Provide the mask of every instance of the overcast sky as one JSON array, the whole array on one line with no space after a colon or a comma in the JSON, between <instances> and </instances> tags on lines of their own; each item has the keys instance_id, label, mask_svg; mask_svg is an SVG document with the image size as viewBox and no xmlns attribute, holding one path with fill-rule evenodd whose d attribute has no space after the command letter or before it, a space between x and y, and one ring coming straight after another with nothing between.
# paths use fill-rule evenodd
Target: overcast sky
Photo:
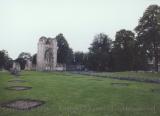
<instances>
[{"instance_id":1,"label":"overcast sky","mask_svg":"<svg viewBox=\"0 0 160 116\"><path fill-rule=\"evenodd\" d=\"M139 18L143 15L143 13L147 7L151 4L156 4L160 5L160 0L0 0L0 50L4 49L9 52L10 57L15 58L17 57L19 53L24 52L29 52L33 54L37 52L37 42L41 36L51 37L55 37L58 33L63 33L69 44L71 48L75 51L82 51L86 52L95 35L102 32L107 34L111 38L114 40L115 33L121 29L125 28L126 29L133 30L138 23Z\"/></svg>"}]
</instances>

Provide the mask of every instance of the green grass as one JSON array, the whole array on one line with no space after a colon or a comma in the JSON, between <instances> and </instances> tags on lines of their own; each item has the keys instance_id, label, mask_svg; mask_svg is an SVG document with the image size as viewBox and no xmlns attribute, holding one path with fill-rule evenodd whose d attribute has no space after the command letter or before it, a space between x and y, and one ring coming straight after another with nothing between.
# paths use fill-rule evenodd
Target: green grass
<instances>
[{"instance_id":1,"label":"green grass","mask_svg":"<svg viewBox=\"0 0 160 116\"><path fill-rule=\"evenodd\" d=\"M75 75L75 73L83 75L88 75L100 77L109 78L115 79L128 80L132 80L140 82L144 82L155 83L159 83L160 85L160 72L156 73L157 72L141 72L129 71L131 72L128 71L124 72L112 72L114 73L110 72L99 72L101 73L95 72L74 72Z\"/></svg>"},{"instance_id":2,"label":"green grass","mask_svg":"<svg viewBox=\"0 0 160 116\"><path fill-rule=\"evenodd\" d=\"M75 74L52 72L54 73L34 72L22 72L20 78L27 81L27 82L19 84L20 83L12 83L7 81L16 78L6 72L0 72L0 104L9 100L20 99L25 99L25 98L42 100L46 102L44 105L29 111L25 111L13 110L5 108L0 108L0 116L160 116L160 92L151 92L152 89L160 89L160 85L158 84L146 83L130 81L118 80L106 78L95 77ZM33 87L31 90L23 91L10 91L3 88L7 87L12 85L27 85ZM129 83L129 86L123 87L112 86L111 83L117 83L115 82Z\"/></svg>"},{"instance_id":3,"label":"green grass","mask_svg":"<svg viewBox=\"0 0 160 116\"><path fill-rule=\"evenodd\" d=\"M158 72L159 73L153 72L137 72L133 71L129 72L128 71L124 72L121 72L107 73L106 72L102 73L97 73L99 74L109 76L118 76L123 77L121 76L126 77L135 77L142 78L146 78L150 79L151 78L156 79L160 79L160 73Z\"/></svg>"}]
</instances>

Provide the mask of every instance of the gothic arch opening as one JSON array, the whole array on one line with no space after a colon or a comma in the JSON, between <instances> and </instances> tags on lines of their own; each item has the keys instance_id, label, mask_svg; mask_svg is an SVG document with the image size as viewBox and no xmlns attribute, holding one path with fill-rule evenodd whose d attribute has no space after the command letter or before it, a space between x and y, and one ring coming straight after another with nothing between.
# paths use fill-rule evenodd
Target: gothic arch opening
<instances>
[{"instance_id":1,"label":"gothic arch opening","mask_svg":"<svg viewBox=\"0 0 160 116\"><path fill-rule=\"evenodd\" d=\"M44 69L48 70L52 70L53 68L54 59L53 56L53 50L50 48L46 50L45 53L45 60L46 68Z\"/></svg>"},{"instance_id":2,"label":"gothic arch opening","mask_svg":"<svg viewBox=\"0 0 160 116\"><path fill-rule=\"evenodd\" d=\"M57 58L57 48L58 50L57 44L57 40L52 38L42 37L39 40L38 44L37 59L36 69L40 71L51 71L56 70Z\"/></svg>"}]
</instances>

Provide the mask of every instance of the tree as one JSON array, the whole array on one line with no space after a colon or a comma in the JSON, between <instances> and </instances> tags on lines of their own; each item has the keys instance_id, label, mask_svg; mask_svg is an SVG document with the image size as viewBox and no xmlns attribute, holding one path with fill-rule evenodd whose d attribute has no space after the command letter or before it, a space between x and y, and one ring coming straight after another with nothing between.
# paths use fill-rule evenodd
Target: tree
<instances>
[{"instance_id":1,"label":"tree","mask_svg":"<svg viewBox=\"0 0 160 116\"><path fill-rule=\"evenodd\" d=\"M5 67L5 65L9 57L8 54L9 53L5 50L1 50L0 53L0 69L6 68Z\"/></svg>"},{"instance_id":2,"label":"tree","mask_svg":"<svg viewBox=\"0 0 160 116\"><path fill-rule=\"evenodd\" d=\"M37 54L34 54L32 57L32 64L36 65L37 63Z\"/></svg>"},{"instance_id":3,"label":"tree","mask_svg":"<svg viewBox=\"0 0 160 116\"><path fill-rule=\"evenodd\" d=\"M155 64L154 62L155 70L156 71L158 71L159 56L160 40L160 24L159 20L160 12L160 7L157 5L150 5L146 10L143 15L142 18L140 18L138 26L135 28L135 32L136 30L138 37L137 35L137 40L140 44L141 48L142 46L144 50L147 55L148 58L155 59Z\"/></svg>"},{"instance_id":4,"label":"tree","mask_svg":"<svg viewBox=\"0 0 160 116\"><path fill-rule=\"evenodd\" d=\"M19 63L20 65L21 70L24 70L25 69L26 61L24 58L17 58L15 61Z\"/></svg>"},{"instance_id":5,"label":"tree","mask_svg":"<svg viewBox=\"0 0 160 116\"><path fill-rule=\"evenodd\" d=\"M7 70L10 70L12 68L13 64L13 60L12 59L8 57L5 63L5 67L3 67Z\"/></svg>"},{"instance_id":6,"label":"tree","mask_svg":"<svg viewBox=\"0 0 160 116\"><path fill-rule=\"evenodd\" d=\"M26 62L27 60L31 60L32 58L30 53L22 52L22 54L21 52L16 60L16 63L17 61L20 65L22 71L23 70L25 69Z\"/></svg>"},{"instance_id":7,"label":"tree","mask_svg":"<svg viewBox=\"0 0 160 116\"><path fill-rule=\"evenodd\" d=\"M133 70L134 68L135 60L135 56L134 52L135 48L135 36L133 32L128 30L123 29L119 31L116 34L115 40L113 46L112 53L114 61L114 70L118 71L129 70Z\"/></svg>"},{"instance_id":8,"label":"tree","mask_svg":"<svg viewBox=\"0 0 160 116\"><path fill-rule=\"evenodd\" d=\"M140 70L148 70L149 65L148 64L148 59L147 55L143 46L142 47L139 41L137 41L137 37L135 37L135 43L133 51L134 55L134 59L135 63L134 62L135 66L134 64L134 70L137 70L135 71Z\"/></svg>"},{"instance_id":9,"label":"tree","mask_svg":"<svg viewBox=\"0 0 160 116\"><path fill-rule=\"evenodd\" d=\"M23 58L21 59L28 60L32 58L32 57L30 53L23 52L19 54L18 58Z\"/></svg>"},{"instance_id":10,"label":"tree","mask_svg":"<svg viewBox=\"0 0 160 116\"><path fill-rule=\"evenodd\" d=\"M78 52L80 51L74 53L74 64L79 65L84 65L84 59L85 55L84 57L85 54L82 52Z\"/></svg>"},{"instance_id":11,"label":"tree","mask_svg":"<svg viewBox=\"0 0 160 116\"><path fill-rule=\"evenodd\" d=\"M110 60L111 56L110 58L111 46L112 42L111 39L105 34L101 33L97 35L96 35L92 43L90 49L89 47L88 61L89 61L88 65L89 69L97 71L109 71L110 67L109 68L109 63L111 59Z\"/></svg>"},{"instance_id":12,"label":"tree","mask_svg":"<svg viewBox=\"0 0 160 116\"><path fill-rule=\"evenodd\" d=\"M70 48L68 50L68 54L66 60L66 64L68 65L72 65L74 62L73 50Z\"/></svg>"},{"instance_id":13,"label":"tree","mask_svg":"<svg viewBox=\"0 0 160 116\"><path fill-rule=\"evenodd\" d=\"M57 35L56 38L58 46L57 57L57 62L61 64L67 64L68 63L70 59L69 58L70 56L68 55L71 55L73 51L72 50L69 46L69 45L64 36L63 37L63 33L62 35L61 33Z\"/></svg>"}]
</instances>

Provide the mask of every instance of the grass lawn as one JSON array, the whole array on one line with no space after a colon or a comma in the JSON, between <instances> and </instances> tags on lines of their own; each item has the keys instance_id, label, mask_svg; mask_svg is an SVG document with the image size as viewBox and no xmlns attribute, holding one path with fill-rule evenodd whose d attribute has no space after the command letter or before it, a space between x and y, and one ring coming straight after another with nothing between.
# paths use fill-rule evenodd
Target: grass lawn
<instances>
[{"instance_id":1,"label":"grass lawn","mask_svg":"<svg viewBox=\"0 0 160 116\"><path fill-rule=\"evenodd\" d=\"M147 83L130 81L121 80L117 80L109 78L105 78L88 76L76 74L65 73L51 72L53 73L45 72L37 72L28 71L22 72L20 78L26 81L25 83L7 82L12 79L16 77L14 77L7 72L0 72L0 104L7 101L18 99L35 99L45 101L45 104L37 108L32 109L28 111L15 110L11 109L5 108L0 107L0 116L160 116L160 84ZM4 88L12 85L22 85L31 86L33 89L22 91L15 91L7 90ZM115 86L110 83L129 83L129 86ZM149 78L148 74L135 74L135 76L140 78L143 77ZM152 89L159 90L155 92L152 92ZM156 74L155 78L158 78L158 74ZM125 75L124 73L120 75Z\"/></svg>"},{"instance_id":2,"label":"grass lawn","mask_svg":"<svg viewBox=\"0 0 160 116\"><path fill-rule=\"evenodd\" d=\"M101 73L95 72L71 72L74 74L88 75L100 77L109 78L115 79L126 80L133 80L131 81L135 80L133 81L143 82L156 83L160 84L160 72L157 73L153 72L141 72L129 71L131 72L127 71L125 72L112 72L114 73L110 72L99 72Z\"/></svg>"},{"instance_id":3,"label":"grass lawn","mask_svg":"<svg viewBox=\"0 0 160 116\"><path fill-rule=\"evenodd\" d=\"M128 71L124 72L120 72L108 73L106 72L102 73L98 73L96 74L108 76L114 76L112 77L116 76L123 77L121 76L126 77L135 77L139 78L154 79L160 79L160 73L158 72L159 73L153 72L137 72L133 71L129 72Z\"/></svg>"}]
</instances>

